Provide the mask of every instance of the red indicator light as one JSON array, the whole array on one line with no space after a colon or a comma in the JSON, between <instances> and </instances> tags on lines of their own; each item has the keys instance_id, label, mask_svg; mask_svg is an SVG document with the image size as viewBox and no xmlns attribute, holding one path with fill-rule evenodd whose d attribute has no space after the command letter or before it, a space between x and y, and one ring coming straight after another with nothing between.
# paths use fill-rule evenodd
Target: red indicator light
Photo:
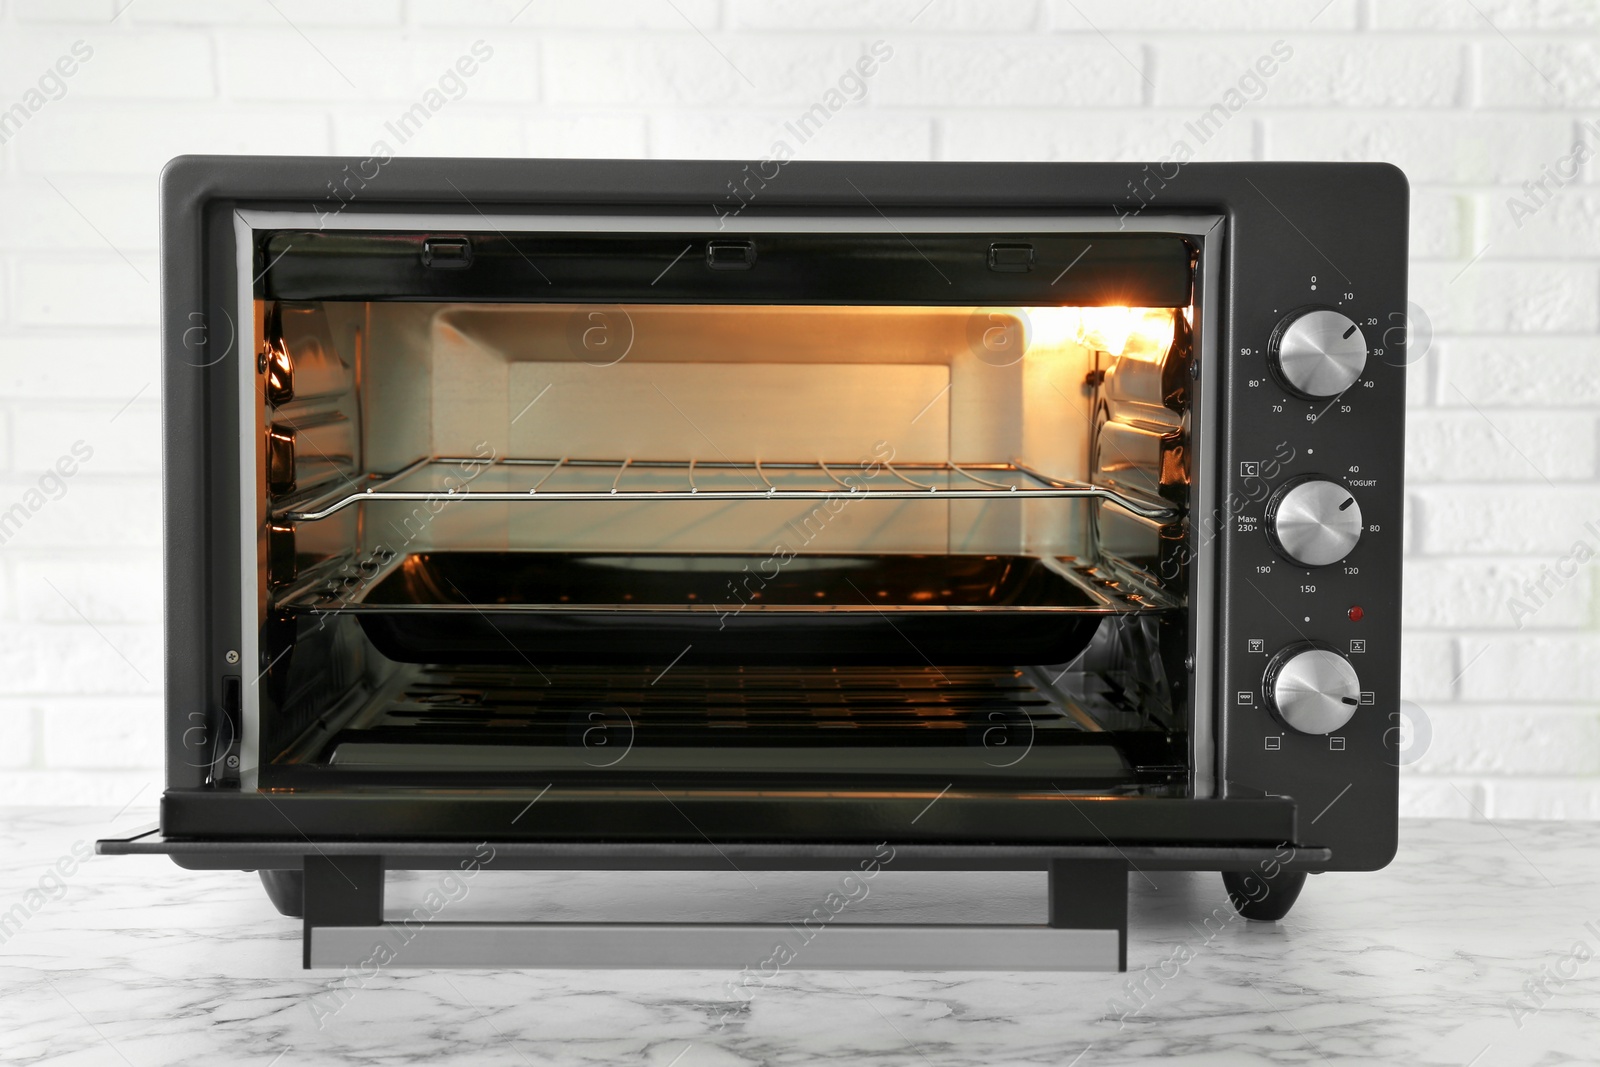
<instances>
[{"instance_id":1,"label":"red indicator light","mask_svg":"<svg viewBox=\"0 0 1600 1067\"><path fill-rule=\"evenodd\" d=\"M1359 606L1353 606L1348 609L1347 614L1348 618L1352 621L1360 621L1364 616L1364 610Z\"/></svg>"}]
</instances>

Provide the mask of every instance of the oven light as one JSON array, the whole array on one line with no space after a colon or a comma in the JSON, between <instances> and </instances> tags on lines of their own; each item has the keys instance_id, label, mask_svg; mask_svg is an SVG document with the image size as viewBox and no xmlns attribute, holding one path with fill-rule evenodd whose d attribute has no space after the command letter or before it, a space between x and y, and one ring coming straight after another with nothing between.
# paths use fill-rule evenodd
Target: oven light
<instances>
[{"instance_id":1,"label":"oven light","mask_svg":"<svg viewBox=\"0 0 1600 1067\"><path fill-rule=\"evenodd\" d=\"M1081 342L1082 328L1080 309L1076 307L1034 307L1024 309L1024 319L1028 328L1026 350L1030 352L1037 349L1061 349Z\"/></svg>"},{"instance_id":2,"label":"oven light","mask_svg":"<svg viewBox=\"0 0 1600 1067\"><path fill-rule=\"evenodd\" d=\"M1155 309L1132 309L1138 316L1133 322L1122 347L1121 356L1155 362L1161 361L1170 349L1175 335L1176 309L1159 308Z\"/></svg>"},{"instance_id":3,"label":"oven light","mask_svg":"<svg viewBox=\"0 0 1600 1067\"><path fill-rule=\"evenodd\" d=\"M1080 309L1080 342L1089 347L1116 356L1121 356L1127 347L1129 340L1143 317L1142 309L1119 306L1104 307L1086 307Z\"/></svg>"},{"instance_id":4,"label":"oven light","mask_svg":"<svg viewBox=\"0 0 1600 1067\"><path fill-rule=\"evenodd\" d=\"M1176 313L1174 309L1156 308L1096 307L1081 309L1082 319L1081 341L1087 346L1104 351L1113 356L1158 361L1166 354L1174 338Z\"/></svg>"},{"instance_id":5,"label":"oven light","mask_svg":"<svg viewBox=\"0 0 1600 1067\"><path fill-rule=\"evenodd\" d=\"M1027 350L1058 349L1075 344L1102 351L1116 357L1127 356L1155 361L1164 356L1174 337L1176 314L1174 309L1103 306L1099 307L1038 307L1025 309L1028 328Z\"/></svg>"}]
</instances>

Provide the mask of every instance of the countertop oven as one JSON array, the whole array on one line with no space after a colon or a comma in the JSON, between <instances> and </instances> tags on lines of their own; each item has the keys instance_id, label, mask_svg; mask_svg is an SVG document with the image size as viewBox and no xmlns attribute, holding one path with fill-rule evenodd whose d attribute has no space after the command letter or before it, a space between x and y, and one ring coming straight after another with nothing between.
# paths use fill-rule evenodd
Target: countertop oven
<instances>
[{"instance_id":1,"label":"countertop oven","mask_svg":"<svg viewBox=\"0 0 1600 1067\"><path fill-rule=\"evenodd\" d=\"M1133 867L1220 869L1245 915L1281 916L1307 872L1381 868L1395 852L1408 186L1392 166L1331 164L905 164L592 161L181 157L162 177L168 775L159 830L102 850L169 852L181 866L259 868L282 909L307 915L307 964L335 962L312 949L312 930L377 924L384 869L449 865L487 848L501 867L850 867L886 848L900 867L1048 867L1052 929L1117 927L1114 885ZM640 962L591 936L571 961ZM447 964L501 957L480 944L427 957ZM337 887L377 879L379 901Z\"/></svg>"}]
</instances>

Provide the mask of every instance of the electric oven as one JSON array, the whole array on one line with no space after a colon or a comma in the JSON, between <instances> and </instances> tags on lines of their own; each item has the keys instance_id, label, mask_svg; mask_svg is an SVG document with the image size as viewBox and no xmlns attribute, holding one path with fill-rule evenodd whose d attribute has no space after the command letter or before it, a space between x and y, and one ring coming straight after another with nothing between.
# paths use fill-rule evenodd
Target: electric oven
<instances>
[{"instance_id":1,"label":"electric oven","mask_svg":"<svg viewBox=\"0 0 1600 1067\"><path fill-rule=\"evenodd\" d=\"M167 852L182 866L258 869L282 910L305 916L307 965L346 962L383 929L382 873L485 858L502 867L848 868L886 848L899 868L1050 870L1050 921L1040 930L945 930L808 952L818 964L1069 966L1124 962L1123 880L1131 868L1219 869L1244 915L1281 917L1309 872L1381 868L1395 852L1408 186L1392 166L1334 164L916 164L183 157L163 174L163 367L165 428L167 779L159 830L103 850ZM437 922L405 949L413 962L731 963L768 935L734 924L676 944L550 928L488 934Z\"/></svg>"}]
</instances>

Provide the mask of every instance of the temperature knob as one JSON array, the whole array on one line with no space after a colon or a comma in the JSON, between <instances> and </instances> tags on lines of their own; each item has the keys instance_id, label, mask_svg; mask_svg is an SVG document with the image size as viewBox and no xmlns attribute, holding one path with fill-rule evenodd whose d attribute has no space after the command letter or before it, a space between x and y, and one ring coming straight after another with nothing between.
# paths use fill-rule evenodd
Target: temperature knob
<instances>
[{"instance_id":1,"label":"temperature knob","mask_svg":"<svg viewBox=\"0 0 1600 1067\"><path fill-rule=\"evenodd\" d=\"M1278 551L1299 564L1312 567L1328 565L1343 559L1355 546L1362 532L1362 512L1351 493L1341 484L1312 475L1295 479L1281 486L1268 503L1266 514L1266 527L1269 538Z\"/></svg>"},{"instance_id":2,"label":"temperature knob","mask_svg":"<svg viewBox=\"0 0 1600 1067\"><path fill-rule=\"evenodd\" d=\"M1326 308L1293 314L1282 323L1271 338L1270 363L1281 383L1296 395L1310 399L1333 397L1343 393L1360 377L1367 359L1367 342L1359 326L1344 314Z\"/></svg>"},{"instance_id":3,"label":"temperature knob","mask_svg":"<svg viewBox=\"0 0 1600 1067\"><path fill-rule=\"evenodd\" d=\"M1327 734L1344 726L1351 718L1360 702L1360 682L1355 670L1344 656L1306 643L1285 648L1269 663L1264 680L1264 691L1269 707L1284 724L1302 733Z\"/></svg>"}]
</instances>

